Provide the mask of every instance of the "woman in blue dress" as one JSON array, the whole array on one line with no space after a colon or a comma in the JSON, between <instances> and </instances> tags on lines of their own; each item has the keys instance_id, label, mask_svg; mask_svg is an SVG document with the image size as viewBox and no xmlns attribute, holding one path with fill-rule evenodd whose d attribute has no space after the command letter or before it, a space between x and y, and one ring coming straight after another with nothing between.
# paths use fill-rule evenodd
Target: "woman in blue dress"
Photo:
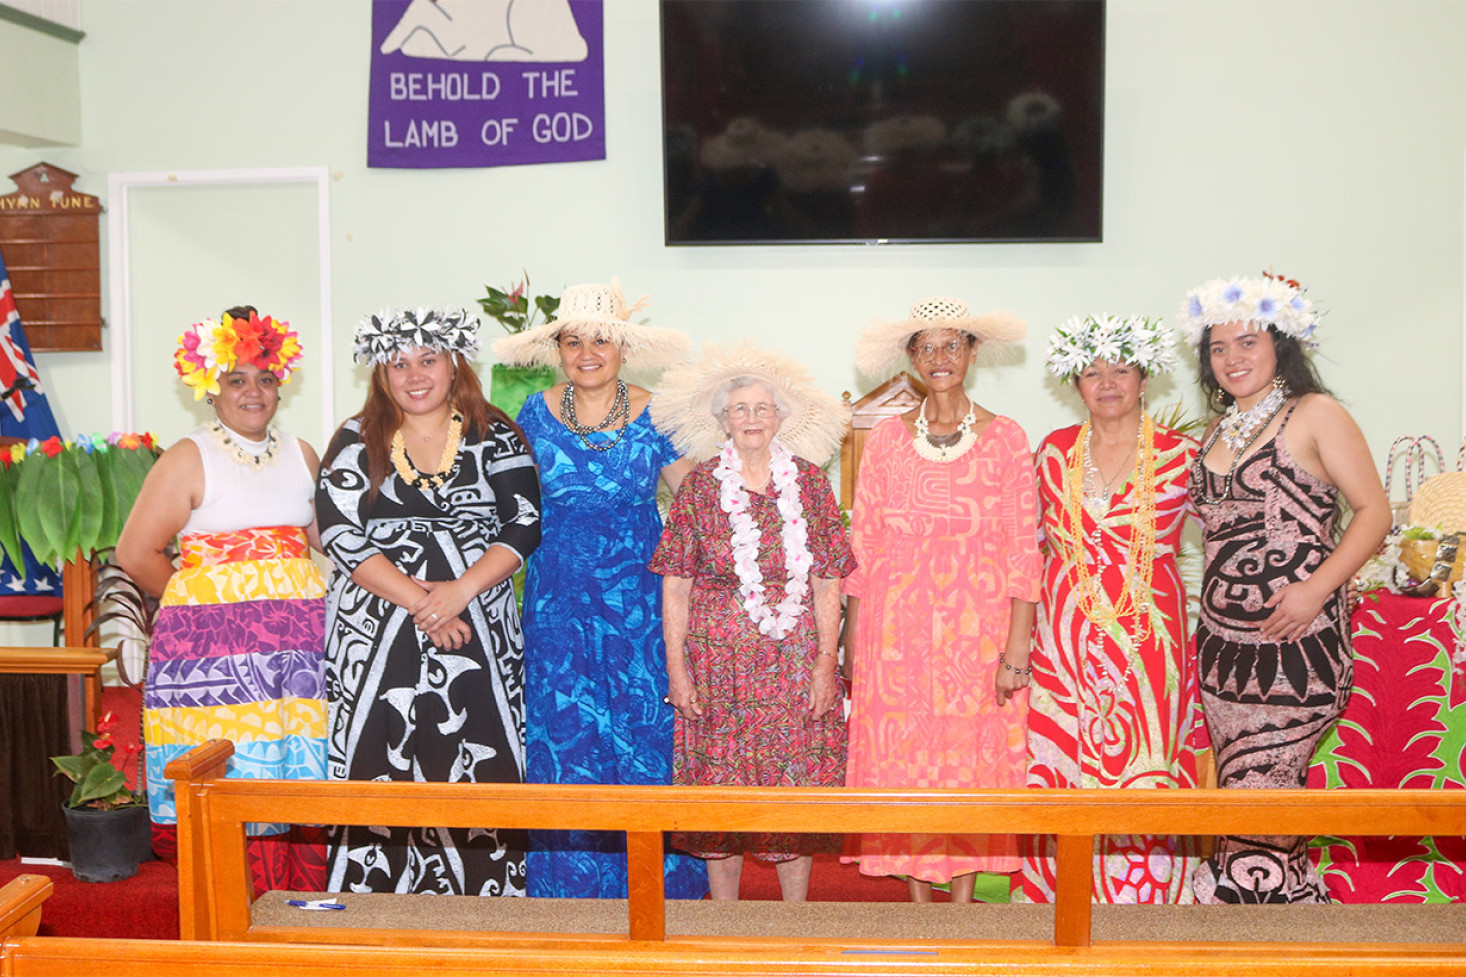
<instances>
[{"instance_id":1,"label":"woman in blue dress","mask_svg":"<svg viewBox=\"0 0 1466 977\"><path fill-rule=\"evenodd\" d=\"M556 320L497 342L494 351L503 363L560 365L568 379L526 402L517 419L533 451L542 482L542 541L528 567L524 596L527 720L527 782L558 784L669 784L671 779L673 710L664 700L668 692L661 619L661 579L646 569L662 529L655 497L659 479L673 492L690 466L652 425L647 406L652 394L619 378L621 363L652 368L667 365L685 353L688 341L677 332L630 323L630 312L614 279L611 285L578 285L565 290ZM532 832L526 872L530 897L626 898L627 878L624 836L616 832ZM708 888L702 861L670 851L666 858L666 896L700 899Z\"/></svg>"}]
</instances>

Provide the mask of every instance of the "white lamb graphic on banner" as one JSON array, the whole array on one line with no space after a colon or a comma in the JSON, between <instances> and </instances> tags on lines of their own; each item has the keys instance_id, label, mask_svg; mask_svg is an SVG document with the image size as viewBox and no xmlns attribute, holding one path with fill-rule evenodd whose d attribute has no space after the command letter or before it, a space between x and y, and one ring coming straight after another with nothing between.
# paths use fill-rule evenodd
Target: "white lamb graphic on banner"
<instances>
[{"instance_id":1,"label":"white lamb graphic on banner","mask_svg":"<svg viewBox=\"0 0 1466 977\"><path fill-rule=\"evenodd\" d=\"M414 0L382 44L381 53L388 54L399 51L408 57L457 61L578 62L587 58L588 47L573 17L568 0Z\"/></svg>"}]
</instances>

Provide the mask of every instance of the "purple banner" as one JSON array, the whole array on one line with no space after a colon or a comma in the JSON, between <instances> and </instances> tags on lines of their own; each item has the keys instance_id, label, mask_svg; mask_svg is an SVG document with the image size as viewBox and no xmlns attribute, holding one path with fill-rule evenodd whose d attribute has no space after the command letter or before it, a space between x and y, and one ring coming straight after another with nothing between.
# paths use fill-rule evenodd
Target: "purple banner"
<instances>
[{"instance_id":1,"label":"purple banner","mask_svg":"<svg viewBox=\"0 0 1466 977\"><path fill-rule=\"evenodd\" d=\"M605 159L603 0L374 0L369 110L368 166L399 168L480 167Z\"/></svg>"}]
</instances>

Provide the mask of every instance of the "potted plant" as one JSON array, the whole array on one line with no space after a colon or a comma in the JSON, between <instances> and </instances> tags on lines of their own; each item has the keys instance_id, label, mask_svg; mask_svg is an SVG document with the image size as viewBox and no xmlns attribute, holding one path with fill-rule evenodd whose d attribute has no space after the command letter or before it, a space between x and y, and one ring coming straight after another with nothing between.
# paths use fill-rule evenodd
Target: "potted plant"
<instances>
[{"instance_id":1,"label":"potted plant","mask_svg":"<svg viewBox=\"0 0 1466 977\"><path fill-rule=\"evenodd\" d=\"M115 761L116 746L112 739L117 720L110 711L100 718L96 732L82 731L83 748L80 754L50 757L58 771L76 784L70 797L63 805L73 875L82 882L111 882L135 876L139 863L152 858L150 816L145 796L127 787L125 775ZM139 750L134 743L124 748L127 757Z\"/></svg>"},{"instance_id":2,"label":"potted plant","mask_svg":"<svg viewBox=\"0 0 1466 977\"><path fill-rule=\"evenodd\" d=\"M528 292L530 283L526 272L523 281L506 291L486 285L487 296L478 300L483 311L498 322L509 334L516 334L534 326L538 315L547 321L552 320L560 303L559 298L551 295L534 296L532 308ZM491 368L490 402L514 419L528 397L549 388L554 383L555 375L552 367L518 367L496 364Z\"/></svg>"}]
</instances>

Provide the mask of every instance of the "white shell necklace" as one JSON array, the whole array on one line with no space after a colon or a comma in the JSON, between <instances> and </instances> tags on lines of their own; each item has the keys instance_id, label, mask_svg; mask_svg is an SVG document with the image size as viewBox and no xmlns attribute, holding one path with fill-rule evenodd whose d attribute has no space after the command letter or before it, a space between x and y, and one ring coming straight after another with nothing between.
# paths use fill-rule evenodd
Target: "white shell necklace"
<instances>
[{"instance_id":1,"label":"white shell necklace","mask_svg":"<svg viewBox=\"0 0 1466 977\"><path fill-rule=\"evenodd\" d=\"M807 527L799 494L798 471L792 452L778 440L771 443L771 478L782 523L781 535L787 579L782 601L772 609L764 597L764 579L758 563L762 540L759 527L750 510L751 498L743 483L742 464L730 440L724 444L713 474L720 484L720 507L728 515L732 531L732 550L742 606L763 635L779 641L789 634L803 614L805 596L809 593L808 575L812 567L812 558L807 543Z\"/></svg>"},{"instance_id":2,"label":"white shell necklace","mask_svg":"<svg viewBox=\"0 0 1466 977\"><path fill-rule=\"evenodd\" d=\"M216 419L208 425L209 432L232 461L242 466L257 468L272 465L278 456L280 441L275 427L269 427L264 441L257 442L249 441Z\"/></svg>"},{"instance_id":3,"label":"white shell necklace","mask_svg":"<svg viewBox=\"0 0 1466 977\"><path fill-rule=\"evenodd\" d=\"M915 422L916 435L913 445L918 455L926 460L939 463L949 463L954 462L970 450L977 441L977 435L973 433L972 428L975 422L975 407L969 399L967 413L958 426L955 442L948 444L940 444L934 441L929 431L929 424L926 414L927 400L923 399L918 417Z\"/></svg>"}]
</instances>

